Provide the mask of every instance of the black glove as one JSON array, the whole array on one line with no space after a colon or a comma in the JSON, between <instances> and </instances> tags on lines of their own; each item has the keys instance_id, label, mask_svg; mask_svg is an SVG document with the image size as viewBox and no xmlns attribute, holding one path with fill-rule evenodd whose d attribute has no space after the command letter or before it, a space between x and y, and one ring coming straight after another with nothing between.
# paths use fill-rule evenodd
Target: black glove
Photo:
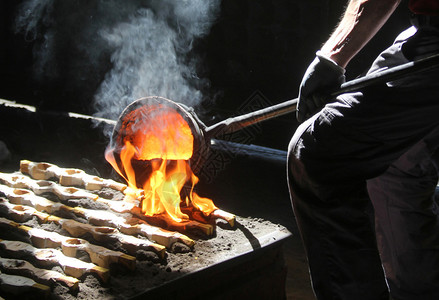
<instances>
[{"instance_id":1,"label":"black glove","mask_svg":"<svg viewBox=\"0 0 439 300\"><path fill-rule=\"evenodd\" d=\"M315 58L306 71L301 83L299 91L299 98L297 106L296 117L299 122L303 122L322 108L328 101L330 97L330 93L338 89L345 80L345 69L336 64L335 62L317 52Z\"/></svg>"}]
</instances>

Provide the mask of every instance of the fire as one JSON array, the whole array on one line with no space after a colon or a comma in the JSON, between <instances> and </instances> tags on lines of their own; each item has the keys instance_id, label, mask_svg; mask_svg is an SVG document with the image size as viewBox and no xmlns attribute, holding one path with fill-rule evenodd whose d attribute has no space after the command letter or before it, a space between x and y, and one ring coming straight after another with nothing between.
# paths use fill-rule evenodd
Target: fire
<instances>
[{"instance_id":1,"label":"fire","mask_svg":"<svg viewBox=\"0 0 439 300\"><path fill-rule=\"evenodd\" d=\"M180 204L191 205L208 215L217 208L210 199L201 197L194 192L194 188L199 180L192 171L188 162L193 153L193 143L194 139L191 129L186 121L176 110L159 105L147 107L143 106L133 111L125 117L123 144L120 154L120 163L122 171L116 162L114 154L115 149L107 149L105 156L107 160L120 175L124 177L128 185L135 193L136 197L142 199L140 204L143 214L150 216L165 213L178 223L189 219L188 215L182 213ZM133 161L146 161L150 163L151 171L141 184L141 188L138 187L138 175L133 166ZM182 200L182 188L189 185L190 189L184 193Z\"/></svg>"}]
</instances>

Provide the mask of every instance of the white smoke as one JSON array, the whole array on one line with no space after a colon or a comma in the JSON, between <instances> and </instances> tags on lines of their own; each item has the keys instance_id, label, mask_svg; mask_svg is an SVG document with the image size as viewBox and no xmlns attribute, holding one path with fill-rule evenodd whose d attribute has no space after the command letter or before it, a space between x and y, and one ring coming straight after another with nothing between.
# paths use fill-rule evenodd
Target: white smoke
<instances>
[{"instance_id":1,"label":"white smoke","mask_svg":"<svg viewBox=\"0 0 439 300\"><path fill-rule=\"evenodd\" d=\"M38 1L26 1L22 3L19 13L16 20L17 25L17 29L26 33L26 39L30 41L37 39L37 32L39 24L40 23L46 24L51 23L50 18L51 13L50 13L53 9L53 0L42 0Z\"/></svg>"},{"instance_id":2,"label":"white smoke","mask_svg":"<svg viewBox=\"0 0 439 300\"><path fill-rule=\"evenodd\" d=\"M121 1L117 0L83 1L29 0L23 2L17 18L17 30L24 33L28 40L39 40L34 52L37 70L36 74L47 76L58 76L57 61L62 56L54 57L54 49L64 42L74 46L77 52L81 54L76 60L70 57L72 69L63 72L77 73L78 86L88 84L83 81L99 73L93 70L101 67L102 57L111 57L111 62L107 61L106 72L94 96L95 116L116 119L127 105L138 98L155 95L161 96L193 106L199 103L203 96L198 87L208 84L206 80L198 77L196 71L197 61L191 52L194 40L208 33L219 12L220 0L133 0Z\"/></svg>"},{"instance_id":3,"label":"white smoke","mask_svg":"<svg viewBox=\"0 0 439 300\"><path fill-rule=\"evenodd\" d=\"M33 49L34 61L34 74L39 78L44 71L44 69L50 67L50 57L54 54L52 53L54 40L53 35L53 28L52 30L53 20L51 16L53 11L54 0L42 0L38 1L26 1L21 4L20 12L16 19L16 26L17 32L24 32L25 41L32 42L38 39L40 40L39 45ZM43 34L41 27L47 28Z\"/></svg>"},{"instance_id":4,"label":"white smoke","mask_svg":"<svg viewBox=\"0 0 439 300\"><path fill-rule=\"evenodd\" d=\"M109 29L101 31L102 36L115 50L111 57L113 68L107 75L95 99L99 116L114 118L120 113L119 106L125 107L134 100L141 97L155 95L162 96L192 106L201 101L202 94L187 82L191 80L197 80L194 63L189 62L183 63L184 57L192 48L192 40L207 33L217 12L218 1L194 0L196 1L160 1L154 2L154 7L138 9L128 22L121 23Z\"/></svg>"}]
</instances>

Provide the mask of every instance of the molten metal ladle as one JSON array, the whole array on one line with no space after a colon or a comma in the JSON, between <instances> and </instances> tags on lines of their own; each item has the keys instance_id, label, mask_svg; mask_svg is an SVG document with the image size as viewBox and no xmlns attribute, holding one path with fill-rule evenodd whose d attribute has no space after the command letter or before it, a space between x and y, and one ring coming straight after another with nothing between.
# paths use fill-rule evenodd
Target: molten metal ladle
<instances>
[{"instance_id":1,"label":"molten metal ladle","mask_svg":"<svg viewBox=\"0 0 439 300\"><path fill-rule=\"evenodd\" d=\"M126 130L126 126L137 119L144 118L153 118L155 111L165 109L172 109L178 112L188 123L194 138L193 154L190 160L190 164L192 169L195 173L200 170L210 148L210 139L240 130L248 126L286 114L295 111L298 99L289 100L279 104L239 116L230 118L210 126L204 125L198 118L192 109L183 105L161 97L154 96L139 99L127 106L120 116L114 129L112 141L110 146L114 149L114 154L118 154L124 145L125 138L131 133ZM344 83L340 89L330 95L334 97L343 93L355 91L377 84L381 84L401 78L406 75L428 70L438 66L439 64L439 53L432 56L375 73ZM117 163L120 164L118 157L115 155ZM143 113L136 114L136 110ZM149 115L145 115L145 111L149 112ZM140 111L139 108L147 108ZM142 164L143 169L146 164Z\"/></svg>"}]
</instances>

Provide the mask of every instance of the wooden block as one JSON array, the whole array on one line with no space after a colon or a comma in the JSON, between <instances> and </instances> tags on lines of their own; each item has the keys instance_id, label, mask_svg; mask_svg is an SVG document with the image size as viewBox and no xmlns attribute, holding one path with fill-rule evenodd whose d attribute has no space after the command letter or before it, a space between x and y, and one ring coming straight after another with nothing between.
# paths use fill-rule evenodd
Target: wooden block
<instances>
[{"instance_id":1,"label":"wooden block","mask_svg":"<svg viewBox=\"0 0 439 300\"><path fill-rule=\"evenodd\" d=\"M59 179L60 184L66 186L83 186L84 184L83 179L85 172L81 170L77 169L63 169L63 171L60 176Z\"/></svg>"},{"instance_id":2,"label":"wooden block","mask_svg":"<svg viewBox=\"0 0 439 300\"><path fill-rule=\"evenodd\" d=\"M133 236L127 235L120 233L117 229L110 227L99 227L88 224L80 223L76 221L64 219L61 222L63 229L67 230L69 234L75 237L81 237L87 233L91 233L94 239L98 241L109 242L118 242L129 254L135 255L138 250L145 250L152 251L158 254L161 259L164 259L165 255L165 247L157 244L150 241L137 238Z\"/></svg>"},{"instance_id":3,"label":"wooden block","mask_svg":"<svg viewBox=\"0 0 439 300\"><path fill-rule=\"evenodd\" d=\"M60 200L77 199L83 198L90 199L95 201L100 197L84 190L69 186L63 186L51 181L44 180L40 180L36 181L24 175L20 175L0 173L0 180L5 184L10 187L22 189L28 189L33 191L36 195L40 195L46 193L52 193L56 195Z\"/></svg>"},{"instance_id":4,"label":"wooden block","mask_svg":"<svg viewBox=\"0 0 439 300\"><path fill-rule=\"evenodd\" d=\"M58 265L62 267L66 275L78 278L87 273L95 273L104 283L109 279L109 270L98 266L92 263L84 262L78 259L66 256L59 250L51 248L42 249L34 247L32 245L22 242L16 241L0 240L0 248L5 255L14 258L18 258L29 257L39 262L40 264L45 266Z\"/></svg>"},{"instance_id":5,"label":"wooden block","mask_svg":"<svg viewBox=\"0 0 439 300\"><path fill-rule=\"evenodd\" d=\"M46 180L41 180L37 181L32 184L32 183L25 187L25 188L30 189L37 195L41 195L46 193L50 193L53 192L54 186L57 184L53 182ZM33 180L29 178L28 182Z\"/></svg>"},{"instance_id":6,"label":"wooden block","mask_svg":"<svg viewBox=\"0 0 439 300\"><path fill-rule=\"evenodd\" d=\"M147 240L145 240L123 234L116 229L111 227L94 226L90 224L86 224L73 220L65 219L53 216L43 213L37 211L31 207L13 205L6 201L0 201L0 210L2 214L14 219L14 221L21 220L26 221L36 214L42 222L54 222L61 225L66 230L74 237L81 237L90 232L96 241L117 242L121 244L123 248L127 250L130 254L135 255L137 250L142 250L140 249L156 252L162 260L165 256L165 247ZM129 259L124 259L120 262L130 267ZM18 212L16 212L16 208L20 208ZM20 225L16 225L17 228ZM125 260L128 262L124 263Z\"/></svg>"},{"instance_id":7,"label":"wooden block","mask_svg":"<svg viewBox=\"0 0 439 300\"><path fill-rule=\"evenodd\" d=\"M106 205L110 209L115 212L120 213L131 213L132 209L137 206L135 205L137 204L124 201L117 201L100 198L98 197L95 201Z\"/></svg>"},{"instance_id":8,"label":"wooden block","mask_svg":"<svg viewBox=\"0 0 439 300\"><path fill-rule=\"evenodd\" d=\"M37 210L45 212L52 213L55 211L58 211L63 204L58 203L54 202L42 197L37 196L32 192L28 190L24 189L20 189L8 187L0 184L0 192L3 192L11 203L31 206L36 208Z\"/></svg>"},{"instance_id":9,"label":"wooden block","mask_svg":"<svg viewBox=\"0 0 439 300\"><path fill-rule=\"evenodd\" d=\"M143 235L149 239L163 245L167 248L171 248L174 243L179 242L184 244L191 248L195 245L195 241L185 235L178 232L169 231L155 226L152 226L141 220L138 220L136 225L129 225L120 227L121 232L128 234L132 234L132 232Z\"/></svg>"},{"instance_id":10,"label":"wooden block","mask_svg":"<svg viewBox=\"0 0 439 300\"><path fill-rule=\"evenodd\" d=\"M105 179L105 187L108 187L112 189L117 190L121 192L125 192L124 191L127 187L127 185L125 184L120 183L110 179Z\"/></svg>"},{"instance_id":11,"label":"wooden block","mask_svg":"<svg viewBox=\"0 0 439 300\"><path fill-rule=\"evenodd\" d=\"M31 185L35 185L35 181L31 179L27 176L21 175L23 174L11 173L13 174L7 173L1 173L0 171L0 182L10 187L19 188L27 188Z\"/></svg>"},{"instance_id":12,"label":"wooden block","mask_svg":"<svg viewBox=\"0 0 439 300\"><path fill-rule=\"evenodd\" d=\"M84 188L87 190L101 190L104 186L105 188L105 180L97 176L88 176L86 180L82 181L84 182Z\"/></svg>"},{"instance_id":13,"label":"wooden block","mask_svg":"<svg viewBox=\"0 0 439 300\"><path fill-rule=\"evenodd\" d=\"M21 276L15 275L11 275L0 273L0 289L8 293L16 295L20 295L29 292L36 293L43 298L48 298L50 291L50 287L46 286L47 285L40 284L29 278Z\"/></svg>"},{"instance_id":14,"label":"wooden block","mask_svg":"<svg viewBox=\"0 0 439 300\"><path fill-rule=\"evenodd\" d=\"M16 189L0 185L0 191L3 191L11 203L31 206L41 212L45 212L52 214L57 211L64 211L85 218L91 224L98 226L107 226L117 228L123 228L123 233L130 234L134 234L138 233L143 234L147 231L145 225L142 226L142 230L135 228L131 228L130 222L139 223L138 218L126 217L120 216L108 211L94 210L77 207L70 207L60 203L51 201L41 197L37 196L31 191L23 189ZM193 246L193 241L189 238L181 234L171 233L165 233L166 231L155 230L151 229L155 234L144 235L148 238L169 248L172 242L179 241L191 247ZM173 221L169 218L167 218L169 229L183 232L186 230L199 230L208 236L213 235L213 226L192 221L181 224ZM139 208L129 203L125 204L132 209L130 212L139 216L146 217L140 212ZM109 203L104 199L98 198L104 203Z\"/></svg>"},{"instance_id":15,"label":"wooden block","mask_svg":"<svg viewBox=\"0 0 439 300\"><path fill-rule=\"evenodd\" d=\"M136 216L150 223L154 224L158 224L162 227L166 226L166 229L170 230L174 230L179 232L183 232L198 231L202 233L207 236L212 236L214 232L214 229L212 225L190 220L187 221L177 222L168 216L164 214L149 216L144 215L144 214L139 207L133 207L131 212Z\"/></svg>"},{"instance_id":16,"label":"wooden block","mask_svg":"<svg viewBox=\"0 0 439 300\"><path fill-rule=\"evenodd\" d=\"M114 251L101 246L96 245L92 244L85 240L78 238L68 238L63 240L62 245L62 251L68 256L75 257L78 250L86 251L89 254L91 261L97 265L105 268L109 268L112 263L120 264L124 266L130 270L134 270L136 266L136 259L134 256L128 255L118 251Z\"/></svg>"},{"instance_id":17,"label":"wooden block","mask_svg":"<svg viewBox=\"0 0 439 300\"><path fill-rule=\"evenodd\" d=\"M27 160L24 160L20 161L20 171L25 174L29 174L32 178L40 180L46 180L52 178L58 178L61 174L61 169L55 165L48 163L43 162L39 163L32 162Z\"/></svg>"},{"instance_id":18,"label":"wooden block","mask_svg":"<svg viewBox=\"0 0 439 300\"><path fill-rule=\"evenodd\" d=\"M43 222L54 222L61 225L66 230L74 237L80 237L88 233L92 234L95 240L109 242L117 242L121 244L123 248L127 250L130 254L135 255L137 250L144 250L153 251L158 254L162 260L165 256L165 247L155 243L120 233L117 229L110 227L100 227L82 223L76 221L57 217L42 213L31 207L11 204L7 201L0 201L0 211L2 214L14 219L17 223L17 220L24 221L28 220L35 215ZM175 242L176 238L173 240L167 241L168 246L171 242ZM136 234L136 231L132 231L132 234ZM15 211L18 207L19 211Z\"/></svg>"},{"instance_id":19,"label":"wooden block","mask_svg":"<svg viewBox=\"0 0 439 300\"><path fill-rule=\"evenodd\" d=\"M236 216L233 214L227 212L220 209L215 209L210 215L210 217L223 219L228 222L231 227L233 227L235 226L235 222Z\"/></svg>"},{"instance_id":20,"label":"wooden block","mask_svg":"<svg viewBox=\"0 0 439 300\"><path fill-rule=\"evenodd\" d=\"M78 199L82 198L89 199L95 201L100 197L96 195L73 187L65 187L57 185L53 185L53 187L52 192L56 195L57 195L59 199L63 200L74 199Z\"/></svg>"},{"instance_id":21,"label":"wooden block","mask_svg":"<svg viewBox=\"0 0 439 300\"><path fill-rule=\"evenodd\" d=\"M59 179L61 185L68 186L80 186L85 188L88 190L99 190L103 187L108 187L123 192L128 186L110 179L103 179L97 176L90 175L79 169L65 168L61 168L55 165L47 163L43 163L31 162L27 160L22 160L20 163L20 171L25 174L29 174L32 178L41 180L42 179L49 179L55 177Z\"/></svg>"},{"instance_id":22,"label":"wooden block","mask_svg":"<svg viewBox=\"0 0 439 300\"><path fill-rule=\"evenodd\" d=\"M102 203L106 205L115 212L123 213L130 212L134 204L123 201L114 201L100 198L98 195L73 187L59 185L53 182L42 180L38 181L34 181L28 177L21 175L17 175L0 173L0 179L9 187L18 187L31 190L38 195L49 192L55 194L59 199L63 201L71 199L79 199L83 198ZM15 193L19 192L24 195L29 196L30 192L25 192L20 189ZM74 178L79 173L75 173L71 176ZM70 180L67 183L71 184L76 183ZM69 178L62 175L61 178ZM13 190L8 193L14 194ZM76 170L77 169L72 169L69 171Z\"/></svg>"},{"instance_id":23,"label":"wooden block","mask_svg":"<svg viewBox=\"0 0 439 300\"><path fill-rule=\"evenodd\" d=\"M25 226L8 219L0 217L0 224L19 231L24 235L28 236L32 242L32 245L38 248L54 248L61 247L63 253L68 256L75 257L78 250L84 251L88 253L91 261L92 262L97 265L105 268L109 268L111 263L118 263L123 265L132 270L134 270L136 261L134 257L118 251L114 251L101 246L94 245L83 239L66 237L55 232L50 232L42 229Z\"/></svg>"},{"instance_id":24,"label":"wooden block","mask_svg":"<svg viewBox=\"0 0 439 300\"><path fill-rule=\"evenodd\" d=\"M50 286L53 282L58 282L68 287L72 291L77 291L79 286L79 280L73 277L67 276L63 274L56 271L49 270L38 268L34 266L30 263L24 260L16 259L0 258L0 270L5 273L5 272L14 275L18 275L27 277L31 278L37 282L46 285Z\"/></svg>"},{"instance_id":25,"label":"wooden block","mask_svg":"<svg viewBox=\"0 0 439 300\"><path fill-rule=\"evenodd\" d=\"M8 216L17 222L25 222L32 218L33 216L33 212L36 211L34 208L28 206L16 205L12 204L4 198L0 198L0 214L3 216Z\"/></svg>"}]
</instances>

